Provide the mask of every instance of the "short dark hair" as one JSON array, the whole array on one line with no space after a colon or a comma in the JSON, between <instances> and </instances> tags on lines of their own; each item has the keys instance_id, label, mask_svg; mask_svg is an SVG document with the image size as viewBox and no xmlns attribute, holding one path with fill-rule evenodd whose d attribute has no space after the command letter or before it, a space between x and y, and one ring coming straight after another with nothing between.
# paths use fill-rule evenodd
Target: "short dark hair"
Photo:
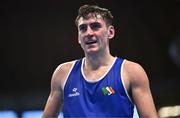
<instances>
[{"instance_id":1,"label":"short dark hair","mask_svg":"<svg viewBox=\"0 0 180 118\"><path fill-rule=\"evenodd\" d=\"M76 18L75 23L77 27L78 25L78 21L81 17L86 19L90 13L94 14L95 16L100 15L105 21L107 25L112 25L113 21L113 17L111 13L108 9L99 7L100 6L94 5L84 5L80 7L78 12L78 16Z\"/></svg>"}]
</instances>

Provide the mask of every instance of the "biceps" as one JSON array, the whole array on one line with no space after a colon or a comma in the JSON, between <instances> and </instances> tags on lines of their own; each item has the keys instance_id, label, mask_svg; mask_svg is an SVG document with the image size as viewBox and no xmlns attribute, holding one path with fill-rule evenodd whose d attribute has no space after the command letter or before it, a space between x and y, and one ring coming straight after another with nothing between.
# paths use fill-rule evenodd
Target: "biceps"
<instances>
[{"instance_id":1,"label":"biceps","mask_svg":"<svg viewBox=\"0 0 180 118\"><path fill-rule=\"evenodd\" d=\"M52 92L51 92L48 98L48 100L46 106L45 111L47 111L50 116L53 115L51 116L58 115L59 112L61 108L63 100L62 97L63 99L62 93L58 91L54 91Z\"/></svg>"},{"instance_id":2,"label":"biceps","mask_svg":"<svg viewBox=\"0 0 180 118\"><path fill-rule=\"evenodd\" d=\"M48 99L49 104L50 104L56 108L58 107L56 106L60 106L62 103L62 99L63 97L61 92L59 91L55 91L51 93Z\"/></svg>"},{"instance_id":3,"label":"biceps","mask_svg":"<svg viewBox=\"0 0 180 118\"><path fill-rule=\"evenodd\" d=\"M133 95L133 99L135 103L135 105L136 105L140 116L148 116L150 114L154 114L155 112L154 113L155 109L154 111L154 105L152 97L150 90L150 88L148 87L138 87L134 88L134 89L132 93Z\"/></svg>"},{"instance_id":4,"label":"biceps","mask_svg":"<svg viewBox=\"0 0 180 118\"><path fill-rule=\"evenodd\" d=\"M144 104L152 97L151 94L150 89L146 87L142 88L141 87L137 87L133 89L132 92L133 97L134 101L139 103L143 103L144 100L145 103Z\"/></svg>"}]
</instances>

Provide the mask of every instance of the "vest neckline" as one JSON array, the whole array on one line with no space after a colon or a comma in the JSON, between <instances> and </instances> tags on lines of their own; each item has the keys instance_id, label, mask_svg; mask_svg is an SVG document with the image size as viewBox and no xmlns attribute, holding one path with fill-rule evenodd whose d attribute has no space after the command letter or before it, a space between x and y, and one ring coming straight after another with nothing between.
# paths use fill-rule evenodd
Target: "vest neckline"
<instances>
[{"instance_id":1,"label":"vest neckline","mask_svg":"<svg viewBox=\"0 0 180 118\"><path fill-rule=\"evenodd\" d=\"M83 66L85 61L85 56L82 60L81 67L81 72L84 80L90 83L95 83L103 79L108 73L111 69L115 63L117 59L117 57L115 57L111 65L107 70L101 77L96 79L97 80L93 80L87 79L85 75L83 70Z\"/></svg>"}]
</instances>

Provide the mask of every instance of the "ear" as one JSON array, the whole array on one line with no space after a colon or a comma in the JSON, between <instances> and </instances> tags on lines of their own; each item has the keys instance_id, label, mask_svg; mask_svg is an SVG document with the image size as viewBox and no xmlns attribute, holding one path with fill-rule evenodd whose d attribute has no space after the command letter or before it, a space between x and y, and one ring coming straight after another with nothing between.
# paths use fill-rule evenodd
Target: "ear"
<instances>
[{"instance_id":1,"label":"ear","mask_svg":"<svg viewBox=\"0 0 180 118\"><path fill-rule=\"evenodd\" d=\"M108 39L112 39L114 37L115 33L115 31L114 26L109 26L108 29Z\"/></svg>"}]
</instances>

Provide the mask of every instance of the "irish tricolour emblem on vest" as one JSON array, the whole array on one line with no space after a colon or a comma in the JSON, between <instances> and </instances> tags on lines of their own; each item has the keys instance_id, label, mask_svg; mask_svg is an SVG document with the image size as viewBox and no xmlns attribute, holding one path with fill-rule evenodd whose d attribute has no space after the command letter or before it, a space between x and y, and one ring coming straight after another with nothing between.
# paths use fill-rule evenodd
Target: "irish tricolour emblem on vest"
<instances>
[{"instance_id":1,"label":"irish tricolour emblem on vest","mask_svg":"<svg viewBox=\"0 0 180 118\"><path fill-rule=\"evenodd\" d=\"M114 94L115 92L112 87L104 87L103 86L102 91L104 95L109 95L107 96Z\"/></svg>"}]
</instances>

